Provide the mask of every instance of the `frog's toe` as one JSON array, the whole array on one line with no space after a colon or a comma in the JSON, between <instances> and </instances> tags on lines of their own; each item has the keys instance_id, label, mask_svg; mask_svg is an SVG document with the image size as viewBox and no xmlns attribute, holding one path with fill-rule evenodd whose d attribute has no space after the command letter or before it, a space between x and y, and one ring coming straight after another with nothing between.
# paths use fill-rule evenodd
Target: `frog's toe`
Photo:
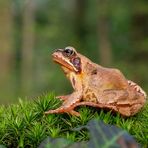
<instances>
[{"instance_id":1,"label":"frog's toe","mask_svg":"<svg viewBox=\"0 0 148 148\"><path fill-rule=\"evenodd\" d=\"M56 96L56 98L61 100L64 101L67 99L67 96L63 96L65 95L61 96L63 95L59 96Z\"/></svg>"},{"instance_id":2,"label":"frog's toe","mask_svg":"<svg viewBox=\"0 0 148 148\"><path fill-rule=\"evenodd\" d=\"M55 110L50 110L43 113L47 114L51 114L55 113Z\"/></svg>"},{"instance_id":3,"label":"frog's toe","mask_svg":"<svg viewBox=\"0 0 148 148\"><path fill-rule=\"evenodd\" d=\"M65 111L63 109L59 108L60 109L50 110L45 112L45 114L49 114L58 113L63 113Z\"/></svg>"},{"instance_id":4,"label":"frog's toe","mask_svg":"<svg viewBox=\"0 0 148 148\"><path fill-rule=\"evenodd\" d=\"M80 113L73 110L72 110L67 113L70 113L71 115L78 116L79 118L80 114Z\"/></svg>"}]
</instances>

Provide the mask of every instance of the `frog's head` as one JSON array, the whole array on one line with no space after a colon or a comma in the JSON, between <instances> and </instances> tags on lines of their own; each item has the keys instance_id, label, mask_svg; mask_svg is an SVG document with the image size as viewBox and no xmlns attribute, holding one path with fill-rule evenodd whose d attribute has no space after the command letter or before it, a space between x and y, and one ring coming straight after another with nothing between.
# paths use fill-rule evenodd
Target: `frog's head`
<instances>
[{"instance_id":1,"label":"frog's head","mask_svg":"<svg viewBox=\"0 0 148 148\"><path fill-rule=\"evenodd\" d=\"M75 73L80 73L82 69L82 62L81 55L77 53L77 50L76 52L75 48L69 46L69 47L64 48L66 49L58 49L52 54L53 60L59 64L64 68L68 69L70 71L77 72Z\"/></svg>"}]
</instances>

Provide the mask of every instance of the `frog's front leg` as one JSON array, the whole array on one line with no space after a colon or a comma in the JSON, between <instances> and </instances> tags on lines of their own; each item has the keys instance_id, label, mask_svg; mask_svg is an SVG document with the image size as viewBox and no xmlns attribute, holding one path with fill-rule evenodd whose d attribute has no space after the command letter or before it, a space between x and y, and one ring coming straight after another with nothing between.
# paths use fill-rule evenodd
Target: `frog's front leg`
<instances>
[{"instance_id":1,"label":"frog's front leg","mask_svg":"<svg viewBox=\"0 0 148 148\"><path fill-rule=\"evenodd\" d=\"M58 108L54 110L50 110L45 112L45 114L62 113L69 113L73 115L79 116L79 113L73 110L75 106L76 103L80 102L81 98L82 98L82 94L81 91L77 91L75 92L74 92L68 96L68 98L63 102L62 106L61 106Z\"/></svg>"}]
</instances>

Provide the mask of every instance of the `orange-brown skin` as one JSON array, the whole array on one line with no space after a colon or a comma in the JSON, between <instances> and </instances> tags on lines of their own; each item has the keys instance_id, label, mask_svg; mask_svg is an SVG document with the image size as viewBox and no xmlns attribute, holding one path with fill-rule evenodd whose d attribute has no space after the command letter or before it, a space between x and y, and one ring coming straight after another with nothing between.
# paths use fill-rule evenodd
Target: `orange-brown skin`
<instances>
[{"instance_id":1,"label":"orange-brown skin","mask_svg":"<svg viewBox=\"0 0 148 148\"><path fill-rule=\"evenodd\" d=\"M78 106L85 105L102 108L105 108L113 110L125 116L131 116L135 114L142 108L146 101L146 93L135 83L131 81L126 79L123 75L118 69L106 68L94 63L84 56L79 53L72 47L67 47L64 49L59 49L55 51L52 55L54 61L60 64L66 75L72 84L74 91L72 94L64 96L59 96L59 98L64 101L61 107L58 108L58 109L46 111L45 114L60 113L68 113L79 116L78 112L74 111L74 108Z\"/></svg>"}]
</instances>

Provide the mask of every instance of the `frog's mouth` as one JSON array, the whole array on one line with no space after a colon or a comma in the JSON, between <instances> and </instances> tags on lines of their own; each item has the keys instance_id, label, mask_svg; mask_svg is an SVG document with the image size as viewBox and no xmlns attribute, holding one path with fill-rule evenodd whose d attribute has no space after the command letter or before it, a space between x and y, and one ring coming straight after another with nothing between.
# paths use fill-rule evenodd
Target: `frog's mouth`
<instances>
[{"instance_id":1,"label":"frog's mouth","mask_svg":"<svg viewBox=\"0 0 148 148\"><path fill-rule=\"evenodd\" d=\"M75 66L71 63L69 59L67 59L61 55L57 54L56 53L56 52L52 54L53 60L53 61L57 63L63 67L64 67L70 70L71 71L73 71L78 72L78 71Z\"/></svg>"}]
</instances>

